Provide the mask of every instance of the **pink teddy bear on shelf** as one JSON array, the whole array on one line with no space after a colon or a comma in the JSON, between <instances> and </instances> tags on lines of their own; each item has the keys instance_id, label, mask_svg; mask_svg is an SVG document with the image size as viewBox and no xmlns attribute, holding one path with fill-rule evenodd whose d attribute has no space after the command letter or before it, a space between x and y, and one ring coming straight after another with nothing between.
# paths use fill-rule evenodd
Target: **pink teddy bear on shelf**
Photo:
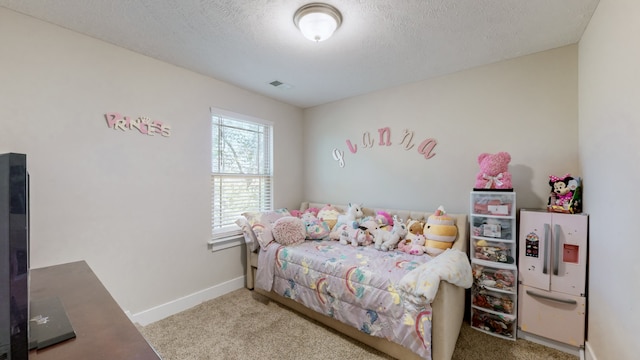
<instances>
[{"instance_id":1,"label":"pink teddy bear on shelf","mask_svg":"<svg viewBox=\"0 0 640 360\"><path fill-rule=\"evenodd\" d=\"M426 237L422 234L416 234L413 238L409 240L405 238L398 243L398 250L402 251L409 254L416 255L421 255L425 253L425 248L424 246L426 242Z\"/></svg>"},{"instance_id":2,"label":"pink teddy bear on shelf","mask_svg":"<svg viewBox=\"0 0 640 360\"><path fill-rule=\"evenodd\" d=\"M480 169L476 176L475 189L512 189L512 177L508 170L508 166L511 160L511 155L507 152L499 152L495 154L483 153L478 156L478 162L480 166Z\"/></svg>"}]
</instances>

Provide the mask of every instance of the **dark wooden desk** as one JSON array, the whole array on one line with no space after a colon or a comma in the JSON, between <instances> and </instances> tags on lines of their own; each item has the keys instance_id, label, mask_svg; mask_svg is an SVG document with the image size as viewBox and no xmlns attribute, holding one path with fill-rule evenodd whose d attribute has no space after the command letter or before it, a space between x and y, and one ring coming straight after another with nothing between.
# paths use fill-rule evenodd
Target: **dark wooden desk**
<instances>
[{"instance_id":1,"label":"dark wooden desk","mask_svg":"<svg viewBox=\"0 0 640 360\"><path fill-rule=\"evenodd\" d=\"M48 360L56 359L65 360L78 360L91 359L118 360L123 359L156 360L160 358L115 301L90 268L85 261L76 262L31 270L30 274L31 278L30 293L31 299L38 299L52 296L56 296L61 300L76 334L76 338L39 350L30 352L29 359Z\"/></svg>"}]
</instances>

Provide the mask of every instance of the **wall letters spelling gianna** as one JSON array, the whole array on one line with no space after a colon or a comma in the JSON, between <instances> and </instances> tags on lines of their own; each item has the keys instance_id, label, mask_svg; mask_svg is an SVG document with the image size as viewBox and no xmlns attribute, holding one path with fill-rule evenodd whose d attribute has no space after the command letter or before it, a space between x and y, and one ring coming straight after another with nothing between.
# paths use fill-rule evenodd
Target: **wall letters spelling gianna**
<instances>
[{"instance_id":1,"label":"wall letters spelling gianna","mask_svg":"<svg viewBox=\"0 0 640 360\"><path fill-rule=\"evenodd\" d=\"M434 149L438 141L432 138L428 138L424 140L417 146L416 151L427 160L435 156ZM398 144L406 151L413 149L416 145L413 141L414 133L412 130L404 129L401 136ZM388 147L393 145L391 138L391 129L388 127L378 128L378 146ZM365 131L362 135L362 140L360 144L363 148L368 149L373 148L375 144L374 138L369 131ZM339 167L345 167L345 151L337 148L333 148L332 153L333 159L338 162ZM356 154L358 151L358 144L352 143L350 139L346 139L346 144L348 149L352 154Z\"/></svg>"}]
</instances>

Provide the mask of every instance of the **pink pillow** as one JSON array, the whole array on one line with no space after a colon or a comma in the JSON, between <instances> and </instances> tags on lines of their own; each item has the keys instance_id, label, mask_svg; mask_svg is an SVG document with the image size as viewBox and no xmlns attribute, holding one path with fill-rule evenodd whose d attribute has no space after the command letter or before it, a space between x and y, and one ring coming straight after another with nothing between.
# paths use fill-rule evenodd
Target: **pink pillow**
<instances>
[{"instance_id":1,"label":"pink pillow","mask_svg":"<svg viewBox=\"0 0 640 360\"><path fill-rule=\"evenodd\" d=\"M299 218L290 216L285 216L275 221L272 226L272 233L275 241L283 245L293 245L301 243L306 239L306 227L303 220Z\"/></svg>"}]
</instances>

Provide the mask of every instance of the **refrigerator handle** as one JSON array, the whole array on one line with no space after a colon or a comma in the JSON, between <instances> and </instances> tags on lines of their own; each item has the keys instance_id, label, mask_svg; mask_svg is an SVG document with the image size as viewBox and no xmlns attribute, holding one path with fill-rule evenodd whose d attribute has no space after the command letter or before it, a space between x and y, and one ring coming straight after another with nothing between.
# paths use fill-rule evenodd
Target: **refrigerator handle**
<instances>
[{"instance_id":1,"label":"refrigerator handle","mask_svg":"<svg viewBox=\"0 0 640 360\"><path fill-rule=\"evenodd\" d=\"M578 301L571 299L564 299L558 298L544 294L542 294L536 293L530 290L526 290L526 294L530 295L531 296L544 299L558 302L567 304L576 305Z\"/></svg>"},{"instance_id":2,"label":"refrigerator handle","mask_svg":"<svg viewBox=\"0 0 640 360\"><path fill-rule=\"evenodd\" d=\"M544 242L543 266L543 274L547 274L548 273L547 266L548 268L549 248L550 228L549 224L545 223L544 226L545 231Z\"/></svg>"},{"instance_id":3,"label":"refrigerator handle","mask_svg":"<svg viewBox=\"0 0 640 360\"><path fill-rule=\"evenodd\" d=\"M555 224L554 227L554 244L555 248L554 259L554 263L553 274L557 276L559 271L560 246L560 233L561 229L559 224Z\"/></svg>"}]
</instances>

